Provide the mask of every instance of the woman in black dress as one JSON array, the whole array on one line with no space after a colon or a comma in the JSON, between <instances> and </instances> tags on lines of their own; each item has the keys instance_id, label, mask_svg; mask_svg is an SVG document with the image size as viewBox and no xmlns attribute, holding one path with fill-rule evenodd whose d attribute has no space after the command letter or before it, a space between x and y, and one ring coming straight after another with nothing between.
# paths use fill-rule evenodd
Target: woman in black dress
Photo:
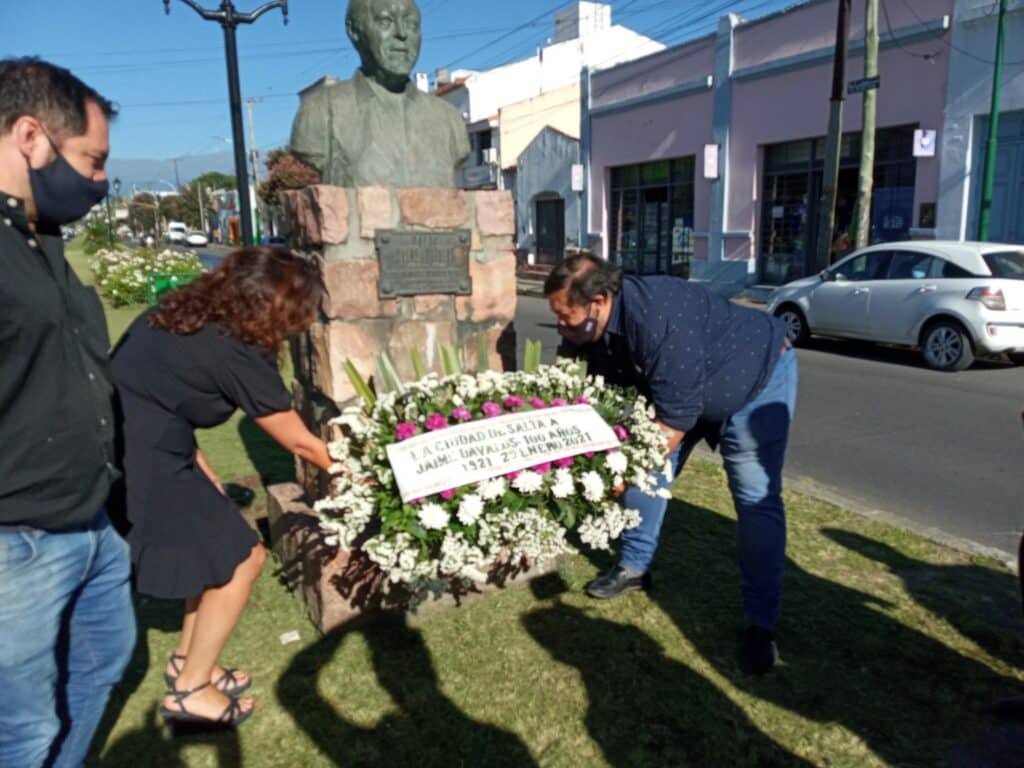
<instances>
[{"instance_id":1,"label":"woman in black dress","mask_svg":"<svg viewBox=\"0 0 1024 768\"><path fill-rule=\"evenodd\" d=\"M181 639L165 670L169 691L160 711L168 721L238 724L252 715L252 698L237 698L252 683L246 674L218 666L218 659L243 610L265 558L264 548L223 490L195 442L193 429L220 426L240 408L284 448L325 470L332 464L325 443L310 433L296 413L278 371L275 357L286 339L311 327L324 292L317 264L282 249L248 248L229 255L220 267L162 298L159 306L136 319L114 351L112 367L123 416L124 464L130 542L138 591L156 597L186 599Z\"/></svg>"}]
</instances>

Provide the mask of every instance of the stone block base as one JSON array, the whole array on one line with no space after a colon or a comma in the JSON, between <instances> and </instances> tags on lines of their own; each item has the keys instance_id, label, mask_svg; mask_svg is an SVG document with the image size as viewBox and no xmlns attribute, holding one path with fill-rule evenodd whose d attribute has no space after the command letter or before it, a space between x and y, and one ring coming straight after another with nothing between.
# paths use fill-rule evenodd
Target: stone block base
<instances>
[{"instance_id":1,"label":"stone block base","mask_svg":"<svg viewBox=\"0 0 1024 768\"><path fill-rule=\"evenodd\" d=\"M319 527L319 518L312 509L303 490L297 483L269 486L267 506L272 547L281 564L282 574L288 586L302 601L313 624L324 633L340 628L357 619L383 611L408 611L407 598L393 590L385 594L383 578L376 566L357 549L345 550L328 545ZM452 594L421 604L415 612L419 616L461 605L507 587L524 585L557 569L557 561L528 569L494 568L489 581L463 594Z\"/></svg>"}]
</instances>

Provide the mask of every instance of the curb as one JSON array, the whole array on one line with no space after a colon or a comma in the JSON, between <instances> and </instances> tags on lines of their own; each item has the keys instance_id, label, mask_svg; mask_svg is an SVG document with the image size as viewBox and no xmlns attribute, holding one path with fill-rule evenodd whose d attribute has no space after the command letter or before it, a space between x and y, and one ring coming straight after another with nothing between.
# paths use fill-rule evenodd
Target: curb
<instances>
[{"instance_id":1,"label":"curb","mask_svg":"<svg viewBox=\"0 0 1024 768\"><path fill-rule=\"evenodd\" d=\"M980 544L971 540L955 536L888 511L879 509L871 504L853 497L808 477L785 473L784 479L787 490L828 503L844 511L862 516L914 534L933 542L967 554L991 558L1002 564L1012 572L1017 573L1017 554ZM701 444L694 451L694 458L721 466L723 461L720 455Z\"/></svg>"}]
</instances>

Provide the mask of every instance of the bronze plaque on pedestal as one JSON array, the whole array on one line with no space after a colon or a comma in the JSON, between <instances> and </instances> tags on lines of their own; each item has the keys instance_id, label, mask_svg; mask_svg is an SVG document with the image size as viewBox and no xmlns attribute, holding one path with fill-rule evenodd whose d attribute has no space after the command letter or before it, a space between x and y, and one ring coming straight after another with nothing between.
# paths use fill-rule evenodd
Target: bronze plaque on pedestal
<instances>
[{"instance_id":1,"label":"bronze plaque on pedestal","mask_svg":"<svg viewBox=\"0 0 1024 768\"><path fill-rule=\"evenodd\" d=\"M472 295L472 283L469 273L471 233L468 229L445 232L415 232L391 230L378 230L375 237L380 269L379 295L381 299L430 294Z\"/></svg>"}]
</instances>

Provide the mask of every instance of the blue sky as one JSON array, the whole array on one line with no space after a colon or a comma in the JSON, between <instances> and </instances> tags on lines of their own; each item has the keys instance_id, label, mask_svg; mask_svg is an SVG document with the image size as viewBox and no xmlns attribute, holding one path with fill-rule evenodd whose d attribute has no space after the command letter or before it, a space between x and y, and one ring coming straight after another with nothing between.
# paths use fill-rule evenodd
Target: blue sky
<instances>
[{"instance_id":1,"label":"blue sky","mask_svg":"<svg viewBox=\"0 0 1024 768\"><path fill-rule=\"evenodd\" d=\"M113 156L119 158L161 158L209 154L229 149L230 128L222 32L218 24L206 22L178 0L173 0L171 16L164 16L162 0L0 0L0 28L5 32L0 55L38 55L67 67L122 107L113 131ZM290 0L290 24L284 27L278 10L239 30L242 96L264 99L254 107L257 145L264 150L285 144L297 103L296 92L324 74L350 76L359 62L344 33L345 0ZM424 14L424 47L417 70L432 73L441 66L482 69L531 55L552 33L554 11L568 4L554 0L419 0ZM712 30L721 14L734 11L751 19L792 4L794 0L613 0L613 20L671 45ZM238 10L249 11L261 5L263 0L234 0ZM200 0L205 7L216 8L220 0Z\"/></svg>"}]
</instances>

